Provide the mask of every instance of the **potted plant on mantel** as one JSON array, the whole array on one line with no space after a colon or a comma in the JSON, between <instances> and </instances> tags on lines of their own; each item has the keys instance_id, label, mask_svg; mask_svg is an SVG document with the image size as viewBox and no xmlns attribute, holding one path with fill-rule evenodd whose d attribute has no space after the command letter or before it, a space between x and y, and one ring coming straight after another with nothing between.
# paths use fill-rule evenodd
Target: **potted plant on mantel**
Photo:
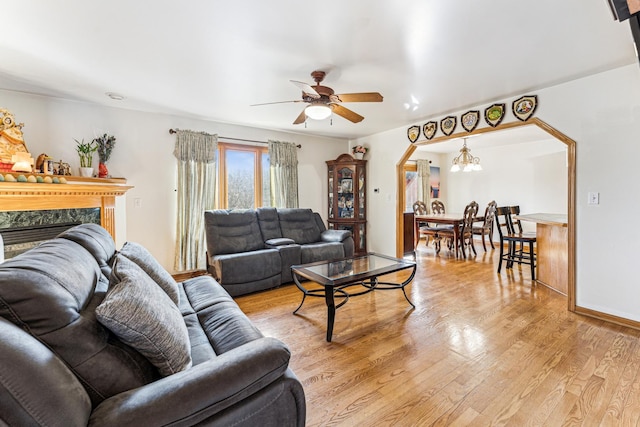
<instances>
[{"instance_id":1,"label":"potted plant on mantel","mask_svg":"<svg viewBox=\"0 0 640 427\"><path fill-rule=\"evenodd\" d=\"M93 172L92 161L93 155L98 147L93 141L85 144L84 139L81 141L74 139L77 144L76 150L79 156L80 160L80 165L79 172L80 176L85 177L93 177Z\"/></svg>"},{"instance_id":2,"label":"potted plant on mantel","mask_svg":"<svg viewBox=\"0 0 640 427\"><path fill-rule=\"evenodd\" d=\"M93 139L93 143L95 143L98 151L99 161L99 167L98 176L101 178L109 178L109 172L106 164L109 159L111 155L112 150L115 146L116 142L116 138L112 136L105 133L105 134L99 137Z\"/></svg>"}]
</instances>

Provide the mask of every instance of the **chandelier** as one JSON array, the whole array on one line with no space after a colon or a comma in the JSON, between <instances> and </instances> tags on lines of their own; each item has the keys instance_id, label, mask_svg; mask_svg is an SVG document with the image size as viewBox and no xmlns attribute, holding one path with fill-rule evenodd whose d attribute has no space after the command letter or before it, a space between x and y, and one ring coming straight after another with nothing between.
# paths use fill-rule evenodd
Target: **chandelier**
<instances>
[{"instance_id":1,"label":"chandelier","mask_svg":"<svg viewBox=\"0 0 640 427\"><path fill-rule=\"evenodd\" d=\"M452 165L450 171L455 172L463 170L463 172L478 171L482 170L480 163L480 159L472 155L467 147L466 142L466 138L463 138L464 141L463 146L460 150L460 154L452 160Z\"/></svg>"}]
</instances>

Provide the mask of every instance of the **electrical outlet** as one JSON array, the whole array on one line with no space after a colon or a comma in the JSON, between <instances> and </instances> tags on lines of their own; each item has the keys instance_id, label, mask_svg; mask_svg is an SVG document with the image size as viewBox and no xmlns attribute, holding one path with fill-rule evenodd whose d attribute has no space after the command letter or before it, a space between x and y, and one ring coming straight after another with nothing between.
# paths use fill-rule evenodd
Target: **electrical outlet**
<instances>
[{"instance_id":1,"label":"electrical outlet","mask_svg":"<svg viewBox=\"0 0 640 427\"><path fill-rule=\"evenodd\" d=\"M598 205L599 203L599 193L597 192L589 192L588 195L588 204L591 205Z\"/></svg>"}]
</instances>

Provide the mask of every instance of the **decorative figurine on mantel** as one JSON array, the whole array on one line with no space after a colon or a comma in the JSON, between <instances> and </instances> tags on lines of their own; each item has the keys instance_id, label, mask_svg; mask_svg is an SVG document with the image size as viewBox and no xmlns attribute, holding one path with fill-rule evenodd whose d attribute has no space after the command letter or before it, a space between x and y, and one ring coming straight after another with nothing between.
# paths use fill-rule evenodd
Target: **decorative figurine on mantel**
<instances>
[{"instance_id":1,"label":"decorative figurine on mantel","mask_svg":"<svg viewBox=\"0 0 640 427\"><path fill-rule=\"evenodd\" d=\"M23 135L21 130L24 125L23 123L17 124L15 122L14 116L8 109L0 108L0 171L9 172L14 164L13 155L25 156L17 153L29 153L23 138Z\"/></svg>"},{"instance_id":2,"label":"decorative figurine on mantel","mask_svg":"<svg viewBox=\"0 0 640 427\"><path fill-rule=\"evenodd\" d=\"M116 142L116 138L105 133L104 135L96 138L92 141L98 146L99 166L99 178L106 178L110 177L108 169L106 164L109 159L111 155L112 150L115 146Z\"/></svg>"}]
</instances>

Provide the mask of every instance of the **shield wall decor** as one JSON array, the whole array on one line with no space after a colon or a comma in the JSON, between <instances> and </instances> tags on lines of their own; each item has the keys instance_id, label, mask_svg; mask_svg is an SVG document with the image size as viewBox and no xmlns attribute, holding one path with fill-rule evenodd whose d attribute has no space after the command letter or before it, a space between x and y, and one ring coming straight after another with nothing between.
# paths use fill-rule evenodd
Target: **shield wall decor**
<instances>
[{"instance_id":1,"label":"shield wall decor","mask_svg":"<svg viewBox=\"0 0 640 427\"><path fill-rule=\"evenodd\" d=\"M423 125L423 133L425 137L425 138L429 140L433 138L437 130L437 123L434 121L430 121Z\"/></svg>"},{"instance_id":2,"label":"shield wall decor","mask_svg":"<svg viewBox=\"0 0 640 427\"><path fill-rule=\"evenodd\" d=\"M524 121L528 120L534 113L537 107L537 95L530 96L524 96L514 101L512 105L512 109L514 114L519 120Z\"/></svg>"},{"instance_id":3,"label":"shield wall decor","mask_svg":"<svg viewBox=\"0 0 640 427\"><path fill-rule=\"evenodd\" d=\"M475 129L479 122L479 114L480 114L478 110L471 110L461 116L461 123L463 127L467 132L471 132Z\"/></svg>"},{"instance_id":4,"label":"shield wall decor","mask_svg":"<svg viewBox=\"0 0 640 427\"><path fill-rule=\"evenodd\" d=\"M499 125L504 118L505 110L505 103L500 103L498 104L494 104L489 107L485 110L484 117L485 115L485 120L490 126L495 127Z\"/></svg>"},{"instance_id":5,"label":"shield wall decor","mask_svg":"<svg viewBox=\"0 0 640 427\"><path fill-rule=\"evenodd\" d=\"M445 135L449 136L454 130L456 126L457 122L457 118L454 116L448 116L441 120L440 125L442 131Z\"/></svg>"},{"instance_id":6,"label":"shield wall decor","mask_svg":"<svg viewBox=\"0 0 640 427\"><path fill-rule=\"evenodd\" d=\"M407 133L408 139L413 143L417 140L420 134L420 127L416 125L409 128L408 127Z\"/></svg>"}]
</instances>

